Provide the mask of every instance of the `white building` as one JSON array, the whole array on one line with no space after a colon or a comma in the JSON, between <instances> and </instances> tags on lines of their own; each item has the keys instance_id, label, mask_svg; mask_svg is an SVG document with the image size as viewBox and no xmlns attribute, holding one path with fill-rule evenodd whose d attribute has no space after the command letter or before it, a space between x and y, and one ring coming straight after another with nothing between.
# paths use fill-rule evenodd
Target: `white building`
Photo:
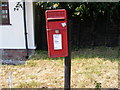
<instances>
[{"instance_id":1,"label":"white building","mask_svg":"<svg viewBox=\"0 0 120 90\"><path fill-rule=\"evenodd\" d=\"M27 43L28 43L28 47L29 51L28 50L29 55L36 49L34 39L34 24L33 20L34 22L33 13L33 3L31 2L25 2L26 20L27 39L27 42L26 42L25 35L25 26L24 22L25 24L24 17L24 9L22 8L24 5L23 6L23 2L21 2L18 4L19 1L22 1L20 0L8 0L8 2L0 2L1 3L0 8L2 12L0 12L0 18L1 16L0 21L0 59L6 60L10 59L14 59L16 60L21 59L21 60L25 59L27 51L26 50L26 43ZM19 10L16 9L19 7ZM17 5L18 7L15 6ZM22 7L20 6L22 5Z\"/></svg>"}]
</instances>

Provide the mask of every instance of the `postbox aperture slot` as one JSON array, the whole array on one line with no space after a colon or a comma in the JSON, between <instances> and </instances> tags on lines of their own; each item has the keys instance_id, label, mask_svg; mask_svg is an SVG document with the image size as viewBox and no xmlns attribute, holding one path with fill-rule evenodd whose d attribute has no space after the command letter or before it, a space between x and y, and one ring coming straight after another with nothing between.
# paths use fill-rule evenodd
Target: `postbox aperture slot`
<instances>
[{"instance_id":1,"label":"postbox aperture slot","mask_svg":"<svg viewBox=\"0 0 120 90\"><path fill-rule=\"evenodd\" d=\"M50 19L52 20L48 20L48 22L51 22L56 21L54 22L59 21L65 21L65 19Z\"/></svg>"}]
</instances>

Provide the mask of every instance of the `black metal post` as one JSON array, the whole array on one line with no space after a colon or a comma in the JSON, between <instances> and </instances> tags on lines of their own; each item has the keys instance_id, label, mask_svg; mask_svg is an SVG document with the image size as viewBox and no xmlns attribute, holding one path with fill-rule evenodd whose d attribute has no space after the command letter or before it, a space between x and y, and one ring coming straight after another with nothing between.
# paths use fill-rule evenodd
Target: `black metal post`
<instances>
[{"instance_id":1,"label":"black metal post","mask_svg":"<svg viewBox=\"0 0 120 90\"><path fill-rule=\"evenodd\" d=\"M65 57L65 63L64 61L65 65L64 76L64 90L70 90L71 74L71 50L70 46L71 48L70 40L71 42L71 37L70 32L72 28L71 25L72 27L71 23L72 25L71 20L68 21L69 24L68 27L69 25L68 30L68 55L69 56Z\"/></svg>"},{"instance_id":2,"label":"black metal post","mask_svg":"<svg viewBox=\"0 0 120 90\"><path fill-rule=\"evenodd\" d=\"M24 26L25 36L25 40L26 52L26 57L24 58L28 59L29 55L28 49L28 45L27 32L26 19L26 13L25 4L25 0L23 2L23 9L24 21Z\"/></svg>"}]
</instances>

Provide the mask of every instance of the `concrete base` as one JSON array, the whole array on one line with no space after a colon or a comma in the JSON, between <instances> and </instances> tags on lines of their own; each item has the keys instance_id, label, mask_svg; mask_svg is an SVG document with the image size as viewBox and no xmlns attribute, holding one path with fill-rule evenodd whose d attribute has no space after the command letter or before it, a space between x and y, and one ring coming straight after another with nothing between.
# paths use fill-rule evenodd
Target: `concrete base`
<instances>
[{"instance_id":1,"label":"concrete base","mask_svg":"<svg viewBox=\"0 0 120 90\"><path fill-rule=\"evenodd\" d=\"M0 60L0 65L14 65L25 64L26 61L16 60Z\"/></svg>"}]
</instances>

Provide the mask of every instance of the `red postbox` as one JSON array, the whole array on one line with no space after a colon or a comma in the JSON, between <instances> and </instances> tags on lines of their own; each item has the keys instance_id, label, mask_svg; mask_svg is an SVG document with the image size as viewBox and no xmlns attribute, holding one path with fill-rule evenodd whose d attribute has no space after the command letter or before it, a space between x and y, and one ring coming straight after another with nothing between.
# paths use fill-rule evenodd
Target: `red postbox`
<instances>
[{"instance_id":1,"label":"red postbox","mask_svg":"<svg viewBox=\"0 0 120 90\"><path fill-rule=\"evenodd\" d=\"M60 10L48 10L45 12L46 18L46 27L47 35L48 51L49 57L64 57L68 56L68 44L67 29L67 21L66 10L62 9L58 9Z\"/></svg>"}]
</instances>

